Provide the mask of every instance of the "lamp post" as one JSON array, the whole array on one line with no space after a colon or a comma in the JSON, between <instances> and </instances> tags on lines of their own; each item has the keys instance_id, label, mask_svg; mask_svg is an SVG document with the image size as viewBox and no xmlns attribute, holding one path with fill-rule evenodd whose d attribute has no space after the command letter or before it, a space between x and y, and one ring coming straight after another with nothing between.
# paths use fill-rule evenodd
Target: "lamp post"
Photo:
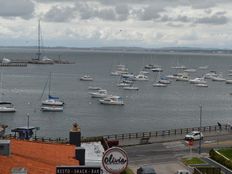
<instances>
[{"instance_id":1,"label":"lamp post","mask_svg":"<svg viewBox=\"0 0 232 174\"><path fill-rule=\"evenodd\" d=\"M202 137L201 136L202 122L202 105L200 105L200 132L199 130L200 134L199 147L199 154L201 154L201 145L202 141L201 143Z\"/></svg>"},{"instance_id":2,"label":"lamp post","mask_svg":"<svg viewBox=\"0 0 232 174\"><path fill-rule=\"evenodd\" d=\"M29 113L27 113L27 129L29 129Z\"/></svg>"}]
</instances>

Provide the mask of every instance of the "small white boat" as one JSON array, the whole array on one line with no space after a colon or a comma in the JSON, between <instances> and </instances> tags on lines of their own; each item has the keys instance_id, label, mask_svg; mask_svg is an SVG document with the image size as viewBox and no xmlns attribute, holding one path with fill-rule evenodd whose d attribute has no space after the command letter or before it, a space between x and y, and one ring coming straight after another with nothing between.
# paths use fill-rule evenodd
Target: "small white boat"
<instances>
[{"instance_id":1,"label":"small white boat","mask_svg":"<svg viewBox=\"0 0 232 174\"><path fill-rule=\"evenodd\" d=\"M131 86L131 84L129 83L122 82L116 85L119 87L124 87Z\"/></svg>"},{"instance_id":2,"label":"small white boat","mask_svg":"<svg viewBox=\"0 0 232 174\"><path fill-rule=\"evenodd\" d=\"M63 107L61 106L41 106L41 111L46 112L62 112L63 111Z\"/></svg>"},{"instance_id":3,"label":"small white boat","mask_svg":"<svg viewBox=\"0 0 232 174\"><path fill-rule=\"evenodd\" d=\"M11 60L6 58L7 57L3 57L2 62L2 64L7 64L11 63Z\"/></svg>"},{"instance_id":4,"label":"small white boat","mask_svg":"<svg viewBox=\"0 0 232 174\"><path fill-rule=\"evenodd\" d=\"M124 103L122 99L122 97L118 96L109 96L107 97L99 100L99 101L101 104L110 105L124 105Z\"/></svg>"},{"instance_id":5,"label":"small white boat","mask_svg":"<svg viewBox=\"0 0 232 174\"><path fill-rule=\"evenodd\" d=\"M232 80L225 80L225 83L228 84L232 84Z\"/></svg>"},{"instance_id":6,"label":"small white boat","mask_svg":"<svg viewBox=\"0 0 232 174\"><path fill-rule=\"evenodd\" d=\"M192 69L185 69L184 72L187 72L191 73L196 72L196 69L190 68Z\"/></svg>"},{"instance_id":7,"label":"small white boat","mask_svg":"<svg viewBox=\"0 0 232 174\"><path fill-rule=\"evenodd\" d=\"M200 84L195 84L196 87L208 87L208 85L203 83L198 83Z\"/></svg>"},{"instance_id":8,"label":"small white boat","mask_svg":"<svg viewBox=\"0 0 232 174\"><path fill-rule=\"evenodd\" d=\"M176 79L176 81L189 81L190 78L188 74L187 73L183 73L179 75L178 75Z\"/></svg>"},{"instance_id":9,"label":"small white boat","mask_svg":"<svg viewBox=\"0 0 232 174\"><path fill-rule=\"evenodd\" d=\"M204 65L206 66L201 66L197 68L203 70L204 70L208 69L208 65Z\"/></svg>"},{"instance_id":10,"label":"small white boat","mask_svg":"<svg viewBox=\"0 0 232 174\"><path fill-rule=\"evenodd\" d=\"M195 84L205 84L208 82L206 81L205 81L204 77L196 77L198 78L190 79L189 81L190 83Z\"/></svg>"},{"instance_id":11,"label":"small white boat","mask_svg":"<svg viewBox=\"0 0 232 174\"><path fill-rule=\"evenodd\" d=\"M16 112L16 110L14 106L11 102L0 102L0 113L5 113Z\"/></svg>"},{"instance_id":12,"label":"small white boat","mask_svg":"<svg viewBox=\"0 0 232 174\"><path fill-rule=\"evenodd\" d=\"M139 75L135 76L135 80L140 81L148 81L149 79L147 78L149 77L143 74L137 74Z\"/></svg>"},{"instance_id":13,"label":"small white boat","mask_svg":"<svg viewBox=\"0 0 232 174\"><path fill-rule=\"evenodd\" d=\"M139 88L134 86L126 86L122 88L125 90L139 90Z\"/></svg>"},{"instance_id":14,"label":"small white boat","mask_svg":"<svg viewBox=\"0 0 232 174\"><path fill-rule=\"evenodd\" d=\"M80 80L83 81L93 81L93 78L88 75L85 75L81 77Z\"/></svg>"},{"instance_id":15,"label":"small white boat","mask_svg":"<svg viewBox=\"0 0 232 174\"><path fill-rule=\"evenodd\" d=\"M174 69L186 69L186 66L182 65L180 66L176 66L170 68Z\"/></svg>"},{"instance_id":16,"label":"small white boat","mask_svg":"<svg viewBox=\"0 0 232 174\"><path fill-rule=\"evenodd\" d=\"M152 64L148 64L146 65L145 65L144 69L151 69L159 67L159 65Z\"/></svg>"},{"instance_id":17,"label":"small white boat","mask_svg":"<svg viewBox=\"0 0 232 174\"><path fill-rule=\"evenodd\" d=\"M158 67L151 69L153 72L162 72L164 70L162 68Z\"/></svg>"},{"instance_id":18,"label":"small white boat","mask_svg":"<svg viewBox=\"0 0 232 174\"><path fill-rule=\"evenodd\" d=\"M158 82L164 84L170 84L171 82L172 81L168 80L169 79L165 77L161 77Z\"/></svg>"},{"instance_id":19,"label":"small white boat","mask_svg":"<svg viewBox=\"0 0 232 174\"><path fill-rule=\"evenodd\" d=\"M209 79L211 79L218 76L219 75L215 72L217 71L211 71L207 73L204 75L204 78Z\"/></svg>"},{"instance_id":20,"label":"small white boat","mask_svg":"<svg viewBox=\"0 0 232 174\"><path fill-rule=\"evenodd\" d=\"M153 87L167 87L167 84L157 83L152 84Z\"/></svg>"},{"instance_id":21,"label":"small white boat","mask_svg":"<svg viewBox=\"0 0 232 174\"><path fill-rule=\"evenodd\" d=\"M101 87L93 86L89 86L88 89L91 90L98 90L103 89Z\"/></svg>"},{"instance_id":22,"label":"small white boat","mask_svg":"<svg viewBox=\"0 0 232 174\"><path fill-rule=\"evenodd\" d=\"M211 78L213 82L214 81L225 81L226 79L221 76L223 75L219 75Z\"/></svg>"},{"instance_id":23,"label":"small white boat","mask_svg":"<svg viewBox=\"0 0 232 174\"><path fill-rule=\"evenodd\" d=\"M102 89L100 90L96 91L98 92L89 92L89 94L90 94L92 98L103 98L108 96L107 90Z\"/></svg>"}]
</instances>

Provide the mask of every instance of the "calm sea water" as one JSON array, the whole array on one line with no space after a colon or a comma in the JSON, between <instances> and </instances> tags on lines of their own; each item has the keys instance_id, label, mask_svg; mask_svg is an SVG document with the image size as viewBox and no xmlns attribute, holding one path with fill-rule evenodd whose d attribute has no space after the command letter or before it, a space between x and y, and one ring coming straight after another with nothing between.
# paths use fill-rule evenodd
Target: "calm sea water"
<instances>
[{"instance_id":1,"label":"calm sea water","mask_svg":"<svg viewBox=\"0 0 232 174\"><path fill-rule=\"evenodd\" d=\"M164 70L163 74L167 75L175 73L175 70L170 68L178 63L189 68L197 68L200 66L209 65L209 70L199 70L195 73L191 73L193 78L211 70L215 70L222 73L228 79L228 70L232 69L232 55L214 55L163 53L131 53L93 52L83 52L65 49L54 49L52 50L46 50L46 55L51 58L58 58L59 56L63 59L76 62L73 64L37 65L29 65L26 67L1 67L3 88L1 90L1 99L12 101L17 109L16 113L0 114L0 122L9 125L8 132L13 128L27 125L27 113L30 117L30 125L40 127L40 130L36 133L40 136L53 137L67 137L73 122L77 122L80 126L84 136L106 135L109 134L134 132L159 130L173 128L199 126L199 106L203 105L202 125L211 125L220 122L225 123L232 122L232 96L229 95L232 91L232 85L225 84L224 82L216 82L208 81L209 88L200 88L185 82L178 82L174 81L166 88L161 88L153 87L152 84L156 78L157 73L150 72L149 77L150 80L146 82L135 82L140 89L139 91L126 91L116 86L120 78L111 76L110 72L114 70L117 64L125 64L131 72L138 74L146 64L160 64ZM40 111L41 97L43 89L48 78L49 72L52 72L51 94L57 95L65 101L64 112L58 113L45 113ZM88 86L99 86L107 90L113 94L122 96L125 102L125 106L107 106L101 105L97 99L90 98ZM35 50L31 49L14 49L0 48L0 57L4 56L11 59L29 59L35 56ZM91 82L81 81L78 79L85 74L90 74L95 80ZM41 98L46 99L47 90Z\"/></svg>"}]
</instances>

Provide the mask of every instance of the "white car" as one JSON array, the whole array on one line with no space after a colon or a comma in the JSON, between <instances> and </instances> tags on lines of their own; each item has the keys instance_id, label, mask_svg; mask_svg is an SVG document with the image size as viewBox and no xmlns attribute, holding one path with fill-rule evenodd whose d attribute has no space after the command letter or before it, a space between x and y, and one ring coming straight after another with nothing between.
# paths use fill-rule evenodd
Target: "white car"
<instances>
[{"instance_id":1,"label":"white car","mask_svg":"<svg viewBox=\"0 0 232 174\"><path fill-rule=\"evenodd\" d=\"M203 139L204 136L203 136L202 132L198 131L193 131L185 135L185 140L198 140Z\"/></svg>"}]
</instances>

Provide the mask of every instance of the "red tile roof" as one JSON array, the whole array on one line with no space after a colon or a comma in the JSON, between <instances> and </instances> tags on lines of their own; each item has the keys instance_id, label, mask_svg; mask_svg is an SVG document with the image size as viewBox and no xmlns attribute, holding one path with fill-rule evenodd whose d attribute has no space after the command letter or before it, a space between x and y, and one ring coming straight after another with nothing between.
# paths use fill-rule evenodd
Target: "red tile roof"
<instances>
[{"instance_id":1,"label":"red tile roof","mask_svg":"<svg viewBox=\"0 0 232 174\"><path fill-rule=\"evenodd\" d=\"M79 165L79 161L75 159L75 146L71 145L61 144L50 144L46 143L36 142L17 140L12 139L11 142L11 155L9 156L4 156L0 155L0 174L10 174L11 169L17 167L21 167L26 168L29 174L50 174L55 173L56 166L63 165Z\"/></svg>"}]
</instances>

